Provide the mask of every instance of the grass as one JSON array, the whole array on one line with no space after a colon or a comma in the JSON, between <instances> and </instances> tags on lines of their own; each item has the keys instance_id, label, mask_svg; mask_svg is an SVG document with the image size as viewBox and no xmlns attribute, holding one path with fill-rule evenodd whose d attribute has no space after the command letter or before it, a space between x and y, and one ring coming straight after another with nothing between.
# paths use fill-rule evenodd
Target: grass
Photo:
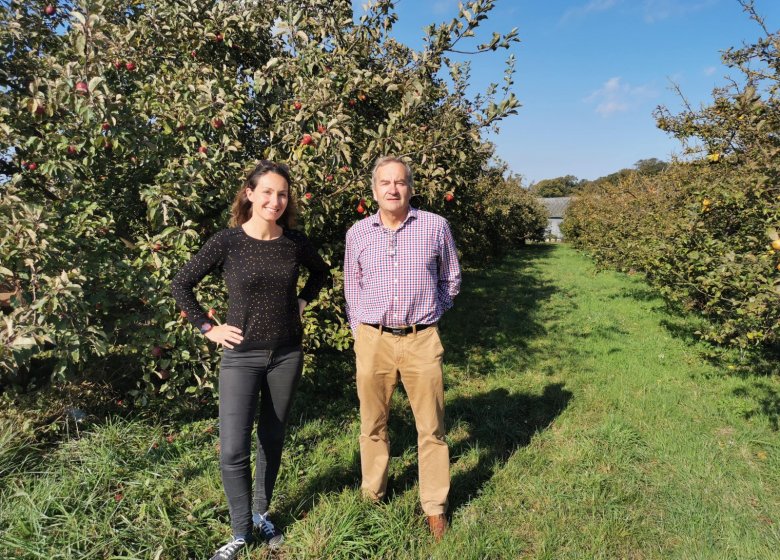
<instances>
[{"instance_id":1,"label":"grass","mask_svg":"<svg viewBox=\"0 0 780 560\"><path fill-rule=\"evenodd\" d=\"M262 547L253 548L244 558L310 558L561 559L774 558L780 549L780 380L751 372L751 366L714 361L708 349L689 338L694 320L672 314L637 277L596 272L590 261L564 246L533 246L488 269L466 271L463 292L443 323L448 430L452 467L452 530L438 546L426 534L417 494L416 433L403 391L394 396L390 428L393 455L388 500L376 507L359 499L358 415L350 352L328 356L326 365L303 381L295 406L274 505L275 517L284 528L288 542L275 556ZM138 558L204 558L229 536L226 507L219 480L216 423L209 408L201 418L160 421L137 416L99 418L54 444L39 445L13 423L0 423L0 557L25 559Z\"/></svg>"}]
</instances>

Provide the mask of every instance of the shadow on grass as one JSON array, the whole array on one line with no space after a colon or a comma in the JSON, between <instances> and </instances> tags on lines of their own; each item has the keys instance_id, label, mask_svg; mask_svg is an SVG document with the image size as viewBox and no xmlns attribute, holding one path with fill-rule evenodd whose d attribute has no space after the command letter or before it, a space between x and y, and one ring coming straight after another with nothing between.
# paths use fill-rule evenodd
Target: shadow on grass
<instances>
[{"instance_id":1,"label":"shadow on grass","mask_svg":"<svg viewBox=\"0 0 780 560\"><path fill-rule=\"evenodd\" d=\"M772 386L764 381L754 381L751 387L745 388L739 388L734 391L735 396L744 397L748 398L754 401L757 405L756 409L750 411L745 414L746 419L761 415L766 416L773 430L777 431L780 430L780 391L776 386Z\"/></svg>"},{"instance_id":2,"label":"shadow on grass","mask_svg":"<svg viewBox=\"0 0 780 560\"><path fill-rule=\"evenodd\" d=\"M532 395L524 393L512 393L504 388L494 389L485 393L459 396L447 403L447 432L457 435L457 441L450 446L451 472L450 511L454 511L478 495L485 483L499 470L515 451L528 445L535 434L546 429L567 406L573 394L560 383L546 385L541 395ZM391 447L404 448L416 446L416 432L413 419L410 414L395 414L396 420L391 422ZM389 481L389 496L407 491L417 482L418 464L415 460L407 465Z\"/></svg>"},{"instance_id":3,"label":"shadow on grass","mask_svg":"<svg viewBox=\"0 0 780 560\"><path fill-rule=\"evenodd\" d=\"M493 353L512 354L512 367L521 368L528 364L531 358L527 351L529 339L546 335L545 327L533 318L537 308L555 292L555 287L540 277L534 266L536 261L548 257L554 248L547 245L532 245L514 254L490 269L466 270L463 275L462 292L456 299L454 307L443 317L441 330L445 353L445 363L483 376L495 372L496 362L489 357Z\"/></svg>"}]
</instances>

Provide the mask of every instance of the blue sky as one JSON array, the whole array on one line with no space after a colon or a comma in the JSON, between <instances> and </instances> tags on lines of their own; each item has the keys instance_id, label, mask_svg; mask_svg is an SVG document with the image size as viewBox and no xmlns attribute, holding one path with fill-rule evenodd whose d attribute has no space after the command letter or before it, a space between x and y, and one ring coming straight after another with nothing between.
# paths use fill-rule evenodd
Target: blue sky
<instances>
[{"instance_id":1,"label":"blue sky","mask_svg":"<svg viewBox=\"0 0 780 560\"><path fill-rule=\"evenodd\" d=\"M656 128L652 113L656 106L664 105L676 112L683 106L679 96L670 89L675 81L694 107L709 100L713 87L725 84L729 70L719 62L721 51L761 36L761 28L744 13L737 0L498 0L474 45L495 31L505 32L517 26L521 42L510 48L517 58L514 91L524 106L501 125L500 134L489 137L496 143L498 155L529 182L570 174L590 180L633 165L639 159L654 157L667 160L681 149L679 143ZM458 0L397 0L396 8L399 18L392 35L410 46L421 48L424 26L449 20L458 13ZM482 90L491 82L501 83L507 50L472 57L472 84ZM780 0L756 0L756 5L771 32L780 28ZM354 1L356 15L362 13L362 2Z\"/></svg>"}]
</instances>

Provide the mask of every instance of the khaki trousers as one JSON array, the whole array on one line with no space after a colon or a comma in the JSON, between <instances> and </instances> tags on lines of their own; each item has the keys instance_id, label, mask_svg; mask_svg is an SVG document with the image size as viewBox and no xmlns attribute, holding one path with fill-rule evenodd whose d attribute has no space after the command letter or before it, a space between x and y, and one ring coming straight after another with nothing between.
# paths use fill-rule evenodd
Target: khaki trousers
<instances>
[{"instance_id":1,"label":"khaki trousers","mask_svg":"<svg viewBox=\"0 0 780 560\"><path fill-rule=\"evenodd\" d=\"M443 349L437 327L430 327L417 333L400 336L362 324L357 328L355 345L357 390L360 403L361 430L360 443L363 494L371 500L382 499L386 493L389 459L389 446L387 423L391 398L399 379L403 382L414 415L418 438L419 487L422 508L426 515L438 515L446 512L450 484L448 447L444 439L444 402L442 368Z\"/></svg>"}]
</instances>

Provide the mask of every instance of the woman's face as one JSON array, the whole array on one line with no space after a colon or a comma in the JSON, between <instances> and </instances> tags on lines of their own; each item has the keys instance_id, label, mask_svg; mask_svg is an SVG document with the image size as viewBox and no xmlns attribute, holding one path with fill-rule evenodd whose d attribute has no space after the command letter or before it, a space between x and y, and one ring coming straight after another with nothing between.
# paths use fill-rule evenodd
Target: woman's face
<instances>
[{"instance_id":1,"label":"woman's face","mask_svg":"<svg viewBox=\"0 0 780 560\"><path fill-rule=\"evenodd\" d=\"M252 203L252 216L274 223L281 217L288 205L289 193L289 188L286 179L280 175L272 172L268 172L261 176L257 181L255 189L246 188L247 199Z\"/></svg>"}]
</instances>

